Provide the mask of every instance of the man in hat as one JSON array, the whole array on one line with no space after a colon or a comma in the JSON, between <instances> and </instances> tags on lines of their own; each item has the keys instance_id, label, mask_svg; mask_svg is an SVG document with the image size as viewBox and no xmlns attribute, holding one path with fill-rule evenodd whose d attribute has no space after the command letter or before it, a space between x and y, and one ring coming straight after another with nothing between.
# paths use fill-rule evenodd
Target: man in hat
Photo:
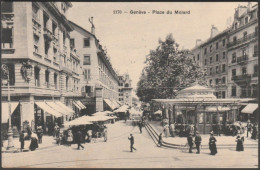
<instances>
[{"instance_id":1,"label":"man in hat","mask_svg":"<svg viewBox=\"0 0 260 170\"><path fill-rule=\"evenodd\" d=\"M251 129L252 127L250 121L249 119L247 122L247 138L249 133L251 134Z\"/></svg>"},{"instance_id":2,"label":"man in hat","mask_svg":"<svg viewBox=\"0 0 260 170\"><path fill-rule=\"evenodd\" d=\"M127 138L130 140L130 149L132 153L133 151L133 149L136 150L136 147L135 149L133 145L134 145L134 138L132 134L129 135L131 136Z\"/></svg>"},{"instance_id":3,"label":"man in hat","mask_svg":"<svg viewBox=\"0 0 260 170\"><path fill-rule=\"evenodd\" d=\"M158 142L158 146L162 146L162 133L160 133Z\"/></svg>"},{"instance_id":4,"label":"man in hat","mask_svg":"<svg viewBox=\"0 0 260 170\"><path fill-rule=\"evenodd\" d=\"M201 140L202 140L201 137L202 136L200 136L198 131L196 131L195 141L197 152L195 153L200 154L200 150Z\"/></svg>"},{"instance_id":5,"label":"man in hat","mask_svg":"<svg viewBox=\"0 0 260 170\"><path fill-rule=\"evenodd\" d=\"M187 140L189 147L189 153L192 153L193 140L192 133L189 133L189 137L188 135Z\"/></svg>"},{"instance_id":6,"label":"man in hat","mask_svg":"<svg viewBox=\"0 0 260 170\"><path fill-rule=\"evenodd\" d=\"M140 132L141 134L142 132L142 127L143 125L141 121L139 121L138 124Z\"/></svg>"}]
</instances>

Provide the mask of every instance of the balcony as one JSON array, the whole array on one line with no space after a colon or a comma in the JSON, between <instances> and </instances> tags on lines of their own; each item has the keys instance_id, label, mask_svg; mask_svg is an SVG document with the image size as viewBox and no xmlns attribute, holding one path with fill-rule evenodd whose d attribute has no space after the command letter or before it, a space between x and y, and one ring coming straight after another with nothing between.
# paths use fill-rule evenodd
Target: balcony
<instances>
[{"instance_id":1,"label":"balcony","mask_svg":"<svg viewBox=\"0 0 260 170\"><path fill-rule=\"evenodd\" d=\"M45 37L47 41L52 41L53 38L52 33L49 29L45 27L44 30L44 37Z\"/></svg>"},{"instance_id":2,"label":"balcony","mask_svg":"<svg viewBox=\"0 0 260 170\"><path fill-rule=\"evenodd\" d=\"M237 84L239 85L244 84L246 84L250 82L251 80L251 75L247 74L243 74L243 75L234 76L230 79L232 80Z\"/></svg>"},{"instance_id":3,"label":"balcony","mask_svg":"<svg viewBox=\"0 0 260 170\"><path fill-rule=\"evenodd\" d=\"M244 55L242 56L237 58L237 63L241 65L244 64L246 64L248 60L248 55Z\"/></svg>"},{"instance_id":4,"label":"balcony","mask_svg":"<svg viewBox=\"0 0 260 170\"><path fill-rule=\"evenodd\" d=\"M67 53L67 48L64 44L63 46L63 54L66 55Z\"/></svg>"},{"instance_id":5,"label":"balcony","mask_svg":"<svg viewBox=\"0 0 260 170\"><path fill-rule=\"evenodd\" d=\"M32 18L33 22L37 24L37 25L41 25L40 22L39 15L33 12L32 13Z\"/></svg>"},{"instance_id":6,"label":"balcony","mask_svg":"<svg viewBox=\"0 0 260 170\"><path fill-rule=\"evenodd\" d=\"M248 41L257 37L257 35L254 31L254 33L252 33L248 35L247 36L236 40L237 41L229 42L227 45L228 49L229 48L233 46L241 44Z\"/></svg>"},{"instance_id":7,"label":"balcony","mask_svg":"<svg viewBox=\"0 0 260 170\"><path fill-rule=\"evenodd\" d=\"M58 42L58 38L54 35L53 36L53 45L57 50L59 43Z\"/></svg>"},{"instance_id":8,"label":"balcony","mask_svg":"<svg viewBox=\"0 0 260 170\"><path fill-rule=\"evenodd\" d=\"M14 13L6 13L2 12L1 15L1 20L10 23L8 22L13 22L14 20Z\"/></svg>"}]
</instances>

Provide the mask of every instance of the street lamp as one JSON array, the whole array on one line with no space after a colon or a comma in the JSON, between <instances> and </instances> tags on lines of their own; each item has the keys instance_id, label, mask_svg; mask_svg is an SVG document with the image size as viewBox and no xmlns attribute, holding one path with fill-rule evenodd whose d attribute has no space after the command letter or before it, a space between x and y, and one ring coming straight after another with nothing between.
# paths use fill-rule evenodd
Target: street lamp
<instances>
[{"instance_id":1,"label":"street lamp","mask_svg":"<svg viewBox=\"0 0 260 170\"><path fill-rule=\"evenodd\" d=\"M6 64L2 64L1 68L2 70L2 79L3 77L7 78L2 81L3 83L7 83L8 91L8 103L9 119L8 136L8 144L7 149L8 151L12 151L14 150L13 137L13 132L11 124L11 110L10 95L9 82L10 84L9 75L9 70L7 65Z\"/></svg>"}]
</instances>

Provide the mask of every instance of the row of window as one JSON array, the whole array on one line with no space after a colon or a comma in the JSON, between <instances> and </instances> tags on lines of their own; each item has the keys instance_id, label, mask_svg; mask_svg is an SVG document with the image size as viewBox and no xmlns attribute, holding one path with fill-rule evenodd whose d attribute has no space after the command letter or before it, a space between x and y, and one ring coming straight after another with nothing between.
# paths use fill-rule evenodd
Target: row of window
<instances>
[{"instance_id":1,"label":"row of window","mask_svg":"<svg viewBox=\"0 0 260 170\"><path fill-rule=\"evenodd\" d=\"M219 54L216 54L215 59L215 62L219 62L220 60ZM226 59L226 52L222 52L222 60ZM209 60L209 64L212 64L214 59L213 57L210 57ZM208 61L206 58L205 60L205 65L207 65L207 61Z\"/></svg>"},{"instance_id":2,"label":"row of window","mask_svg":"<svg viewBox=\"0 0 260 170\"><path fill-rule=\"evenodd\" d=\"M247 68L246 67L242 67L242 71L241 69L242 73L242 75L246 75L247 73ZM252 73L257 75L258 71L258 64L254 65L254 73ZM236 76L237 74L236 73L237 69L232 69L232 77Z\"/></svg>"},{"instance_id":3,"label":"row of window","mask_svg":"<svg viewBox=\"0 0 260 170\"><path fill-rule=\"evenodd\" d=\"M226 70L226 64L222 64L222 65L221 69L222 67L221 73L224 73ZM220 73L220 66L216 66L215 69L215 73L218 74ZM209 75L213 75L213 68L210 68L209 71Z\"/></svg>"},{"instance_id":4,"label":"row of window","mask_svg":"<svg viewBox=\"0 0 260 170\"><path fill-rule=\"evenodd\" d=\"M249 15L245 15L244 18L242 18L233 25L233 29L235 30L244 25L248 24L249 22L250 21L256 18L257 16L257 12L256 11L254 12L249 13Z\"/></svg>"},{"instance_id":5,"label":"row of window","mask_svg":"<svg viewBox=\"0 0 260 170\"><path fill-rule=\"evenodd\" d=\"M253 86L242 86L241 88L241 92L240 94L242 95L238 96L242 98L245 97L256 97L258 93L257 94L257 89L258 89L256 85L251 85ZM237 88L236 86L232 86L231 95L232 97L236 97L237 95Z\"/></svg>"},{"instance_id":6,"label":"row of window","mask_svg":"<svg viewBox=\"0 0 260 170\"><path fill-rule=\"evenodd\" d=\"M219 48L219 42L216 42L215 47L216 50L220 49ZM222 42L222 43L223 48L226 44L226 39L223 39ZM209 50L209 52L212 52L213 50L213 45L210 45ZM204 54L207 54L207 48L208 47L204 48Z\"/></svg>"},{"instance_id":7,"label":"row of window","mask_svg":"<svg viewBox=\"0 0 260 170\"><path fill-rule=\"evenodd\" d=\"M223 78L216 78L215 81L215 85L224 84L226 84L226 77L221 77ZM209 81L209 85L212 86L213 85L213 81L211 78Z\"/></svg>"},{"instance_id":8,"label":"row of window","mask_svg":"<svg viewBox=\"0 0 260 170\"><path fill-rule=\"evenodd\" d=\"M83 38L83 48L91 47L90 46L90 38ZM71 49L74 49L76 44L75 45L75 40L76 39L72 38L70 40L70 45Z\"/></svg>"}]
</instances>

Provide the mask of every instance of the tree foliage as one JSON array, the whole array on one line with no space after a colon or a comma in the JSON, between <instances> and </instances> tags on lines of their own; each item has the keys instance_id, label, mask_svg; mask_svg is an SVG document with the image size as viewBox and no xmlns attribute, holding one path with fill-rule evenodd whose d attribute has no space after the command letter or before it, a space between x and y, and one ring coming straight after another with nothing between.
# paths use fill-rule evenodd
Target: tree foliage
<instances>
[{"instance_id":1,"label":"tree foliage","mask_svg":"<svg viewBox=\"0 0 260 170\"><path fill-rule=\"evenodd\" d=\"M176 91L185 88L189 86L197 80L199 84L204 85L206 84L205 76L206 74L204 70L200 68L192 59L192 57L189 57L190 53L188 50L179 50L179 45L175 41L171 33L166 37L165 41L159 40L159 45L155 50L151 50L145 61L146 65L142 72L141 76L137 85L137 95L141 101L148 102L152 99L161 98L174 98L176 95Z\"/></svg>"}]
</instances>

